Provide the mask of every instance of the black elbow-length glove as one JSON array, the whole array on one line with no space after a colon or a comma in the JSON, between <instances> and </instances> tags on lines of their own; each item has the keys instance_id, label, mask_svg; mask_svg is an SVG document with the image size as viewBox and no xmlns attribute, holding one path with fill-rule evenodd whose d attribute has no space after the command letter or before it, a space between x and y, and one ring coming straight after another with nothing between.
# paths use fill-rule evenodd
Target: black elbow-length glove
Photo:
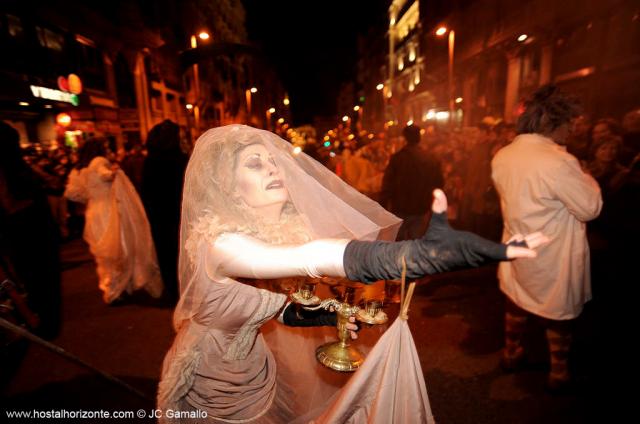
<instances>
[{"instance_id":1,"label":"black elbow-length glove","mask_svg":"<svg viewBox=\"0 0 640 424\"><path fill-rule=\"evenodd\" d=\"M487 240L472 233L454 230L449 225L446 212L433 213L427 233L420 239L396 242L374 241L352 241L347 244L343 258L343 263L346 275L350 280L369 283L385 279L400 279L402 270L402 257L405 257L407 269L407 278L414 279L428 275L468 267L476 267L488 262L507 260L506 251L507 245ZM527 246L523 241L509 244Z\"/></svg>"},{"instance_id":2,"label":"black elbow-length glove","mask_svg":"<svg viewBox=\"0 0 640 424\"><path fill-rule=\"evenodd\" d=\"M298 327L327 326L336 326L337 320L336 313L321 309L314 311L307 310L300 308L294 303L290 303L284 310L282 314L283 323L288 326Z\"/></svg>"}]
</instances>

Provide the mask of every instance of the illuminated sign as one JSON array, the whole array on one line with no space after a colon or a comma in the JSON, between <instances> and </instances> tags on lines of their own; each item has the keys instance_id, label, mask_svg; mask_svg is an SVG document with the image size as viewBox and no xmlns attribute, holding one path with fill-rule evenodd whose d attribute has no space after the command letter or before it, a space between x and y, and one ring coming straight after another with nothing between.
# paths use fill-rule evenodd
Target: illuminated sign
<instances>
[{"instance_id":1,"label":"illuminated sign","mask_svg":"<svg viewBox=\"0 0 640 424\"><path fill-rule=\"evenodd\" d=\"M51 100L64 102L69 103L77 107L79 103L78 95L58 90L34 85L30 85L30 88L33 95L35 97Z\"/></svg>"}]
</instances>

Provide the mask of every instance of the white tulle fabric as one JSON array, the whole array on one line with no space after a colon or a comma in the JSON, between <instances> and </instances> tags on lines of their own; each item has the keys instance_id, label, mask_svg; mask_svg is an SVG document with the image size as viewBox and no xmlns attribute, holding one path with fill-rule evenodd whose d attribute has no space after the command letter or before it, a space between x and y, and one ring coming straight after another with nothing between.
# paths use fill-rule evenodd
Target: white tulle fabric
<instances>
[{"instance_id":1,"label":"white tulle fabric","mask_svg":"<svg viewBox=\"0 0 640 424\"><path fill-rule=\"evenodd\" d=\"M110 303L126 291L130 293L138 289L144 289L152 296L157 298L162 294L163 286L149 225L143 205L131 182L121 170L113 171L108 160L103 157L95 157L88 167L71 171L64 195L74 201L87 203L83 236L96 260L99 283L105 303Z\"/></svg>"},{"instance_id":2,"label":"white tulle fabric","mask_svg":"<svg viewBox=\"0 0 640 424\"><path fill-rule=\"evenodd\" d=\"M182 208L179 274L181 296L174 315L174 324L178 334L165 359L158 394L158 408L165 410L206 410L212 422L288 422L326 401L344 384L347 376L322 368L315 360L315 348L323 342L336 337L334 328L289 328L269 319L278 315L287 297L268 289L270 284L257 282L250 285L238 281L238 277L265 279L301 276L343 275L342 256L347 239L394 239L401 221L377 204L344 183L340 178L306 155L293 153L293 146L273 133L241 125L232 125L209 130L198 139L186 170ZM238 152L245 146L260 143L270 152L290 195L279 222L267 223L235 194L234 169Z\"/></svg>"}]
</instances>

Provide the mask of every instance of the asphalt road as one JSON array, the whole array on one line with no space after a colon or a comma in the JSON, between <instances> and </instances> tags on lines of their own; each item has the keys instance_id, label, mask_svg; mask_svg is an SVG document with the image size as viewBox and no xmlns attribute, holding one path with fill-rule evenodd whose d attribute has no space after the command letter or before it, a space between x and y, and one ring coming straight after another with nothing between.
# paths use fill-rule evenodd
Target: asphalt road
<instances>
[{"instance_id":1,"label":"asphalt road","mask_svg":"<svg viewBox=\"0 0 640 424\"><path fill-rule=\"evenodd\" d=\"M494 266L439 276L420 282L411 306L409 321L418 351L434 416L441 423L578 423L594 421L599 412L595 403L599 395L595 381L596 367L594 330L598 320L588 308L577 323L577 332L571 358L578 389L572 394L560 396L548 395L543 388L546 371L546 346L542 329L534 323L529 330L530 364L525 371L508 375L498 367L503 335L503 299L497 287ZM34 343L24 343L25 352L21 361L1 364L12 367L13 378L3 386L0 401L3 423L8 410L48 410L55 409L103 411L133 411L153 409L156 388L163 358L172 341L171 308L138 298L135 302L111 308L102 303L92 259L81 239L63 245L63 331L54 343L96 368L120 379L144 394L142 398L125 388ZM388 310L392 316L398 310L394 304Z\"/></svg>"}]
</instances>

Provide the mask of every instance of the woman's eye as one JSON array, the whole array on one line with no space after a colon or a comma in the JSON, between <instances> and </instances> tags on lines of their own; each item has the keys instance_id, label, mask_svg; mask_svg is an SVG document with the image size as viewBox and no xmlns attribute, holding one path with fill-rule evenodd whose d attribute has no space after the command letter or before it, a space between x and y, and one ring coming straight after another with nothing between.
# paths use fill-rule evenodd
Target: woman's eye
<instances>
[{"instance_id":1,"label":"woman's eye","mask_svg":"<svg viewBox=\"0 0 640 424\"><path fill-rule=\"evenodd\" d=\"M250 168L251 169L258 169L262 168L262 163L260 159L256 158L252 159L250 159L250 160L246 162L246 167Z\"/></svg>"}]
</instances>

